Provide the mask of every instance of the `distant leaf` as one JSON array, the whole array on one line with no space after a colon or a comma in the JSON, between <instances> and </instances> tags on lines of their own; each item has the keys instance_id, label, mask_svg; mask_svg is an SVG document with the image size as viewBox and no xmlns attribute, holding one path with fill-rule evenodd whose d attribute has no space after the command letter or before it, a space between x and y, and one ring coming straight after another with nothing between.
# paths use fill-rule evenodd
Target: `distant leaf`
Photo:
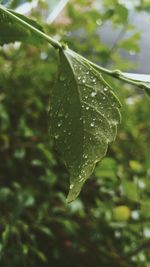
<instances>
[{"instance_id":1,"label":"distant leaf","mask_svg":"<svg viewBox=\"0 0 150 267\"><path fill-rule=\"evenodd\" d=\"M60 52L60 64L59 77L52 91L51 107L50 114L50 126L51 134L55 140L56 146L62 155L70 174L70 191L67 199L69 203L74 200L78 195L84 183L92 173L96 163L102 159L106 153L108 143L114 140L116 136L116 131L117 125L120 121L120 112L119 114L120 103L109 86L103 79L101 75L82 57L69 49Z\"/></svg>"},{"instance_id":2,"label":"distant leaf","mask_svg":"<svg viewBox=\"0 0 150 267\"><path fill-rule=\"evenodd\" d=\"M130 37L126 39L124 39L119 42L118 41L119 48L126 49L124 50L128 50L132 53L136 53L140 52L139 43L138 45L141 36L139 32L137 32Z\"/></svg>"},{"instance_id":3,"label":"distant leaf","mask_svg":"<svg viewBox=\"0 0 150 267\"><path fill-rule=\"evenodd\" d=\"M31 31L25 28L27 27L23 26L17 22L12 18L5 13L3 9L0 8L0 45L1 45L12 42L19 41L27 43L35 44L42 43L42 38L41 38ZM43 31L42 27L37 23L35 21L28 18L11 10L7 10L24 21L33 26L41 31Z\"/></svg>"},{"instance_id":4,"label":"distant leaf","mask_svg":"<svg viewBox=\"0 0 150 267\"><path fill-rule=\"evenodd\" d=\"M112 19L112 22L116 24L120 23L125 24L127 22L128 18L128 10L124 5L120 4L116 1L117 2L114 7L114 15Z\"/></svg>"}]
</instances>

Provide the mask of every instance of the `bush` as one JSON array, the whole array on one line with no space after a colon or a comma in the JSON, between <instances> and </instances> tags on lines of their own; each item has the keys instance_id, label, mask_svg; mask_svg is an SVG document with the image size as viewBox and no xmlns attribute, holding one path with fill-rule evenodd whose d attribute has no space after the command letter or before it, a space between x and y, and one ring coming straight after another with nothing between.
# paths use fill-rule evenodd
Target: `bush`
<instances>
[{"instance_id":1,"label":"bush","mask_svg":"<svg viewBox=\"0 0 150 267\"><path fill-rule=\"evenodd\" d=\"M58 63L56 54L47 46L36 47L27 45L15 46L11 45L3 47L0 51L0 123L1 127L0 138L0 208L1 212L0 223L1 238L0 247L1 266L10 267L26 266L31 267L50 267L69 266L82 267L86 266L121 267L133 266L138 267L149 267L150 256L149 252L150 224L149 200L150 192L149 180L150 176L149 135L150 122L149 117L149 99L135 88L113 81L116 91L122 102L122 123L118 131L118 137L115 143L111 144L107 156L96 168L91 178L86 184L80 196L77 200L66 206L65 199L69 182L69 176L65 167L53 145L48 132L48 112L50 91L54 83ZM104 8L101 13L95 10L92 1L87 1L87 7L84 1L78 1L79 5L69 4L67 10L68 22L61 27L56 24L48 28L51 34L59 34L74 49L87 57L96 61L103 65L110 64L114 67L118 66L124 69L124 59L118 54L119 46L112 50L100 41L100 37L96 27L103 27L103 23L110 21L117 27L123 27L126 22L126 30L128 23L128 11L124 5L116 1L103 1ZM137 46L137 39L132 38L132 42L123 48L128 51ZM145 9L144 3L138 10ZM83 10L87 12L83 15ZM83 32L82 37L79 32Z\"/></svg>"}]
</instances>

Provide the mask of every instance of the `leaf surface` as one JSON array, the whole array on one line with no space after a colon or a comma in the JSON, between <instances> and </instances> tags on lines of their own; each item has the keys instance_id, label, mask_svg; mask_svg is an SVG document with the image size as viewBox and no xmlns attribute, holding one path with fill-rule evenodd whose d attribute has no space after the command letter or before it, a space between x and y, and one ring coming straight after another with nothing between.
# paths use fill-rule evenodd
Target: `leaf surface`
<instances>
[{"instance_id":1,"label":"leaf surface","mask_svg":"<svg viewBox=\"0 0 150 267\"><path fill-rule=\"evenodd\" d=\"M38 44L43 42L42 38L41 38L34 33L30 30L20 24L13 19L15 18L11 18L4 12L3 8L0 8L0 45L6 44L11 42L20 41L22 42L34 44ZM17 17L18 17L29 24L33 26L41 31L43 31L42 27L35 21L24 16L11 10L7 10L11 13Z\"/></svg>"},{"instance_id":2,"label":"leaf surface","mask_svg":"<svg viewBox=\"0 0 150 267\"><path fill-rule=\"evenodd\" d=\"M148 97L150 97L150 89L146 89L145 90L146 94L147 92ZM146 83L149 87L150 88L150 83Z\"/></svg>"},{"instance_id":3,"label":"leaf surface","mask_svg":"<svg viewBox=\"0 0 150 267\"><path fill-rule=\"evenodd\" d=\"M96 163L102 159L106 153L108 145L108 143L114 140L116 136L117 125L120 121L120 114L119 110L120 106L120 102L114 94L109 86L98 72L82 57L69 49L66 49L60 52L60 67L58 79L52 91L51 99L50 120L50 130L51 134L54 138L57 149L60 151L70 174L70 188L67 200L70 202L74 200L79 194L84 183L92 173Z\"/></svg>"}]
</instances>

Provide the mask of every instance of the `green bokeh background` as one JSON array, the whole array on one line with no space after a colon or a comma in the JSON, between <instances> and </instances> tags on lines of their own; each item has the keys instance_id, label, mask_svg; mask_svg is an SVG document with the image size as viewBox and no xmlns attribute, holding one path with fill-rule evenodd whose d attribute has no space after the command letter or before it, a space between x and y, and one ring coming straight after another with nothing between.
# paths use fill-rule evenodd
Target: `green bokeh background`
<instances>
[{"instance_id":1,"label":"green bokeh background","mask_svg":"<svg viewBox=\"0 0 150 267\"><path fill-rule=\"evenodd\" d=\"M150 122L149 118L150 110L150 101L147 95L141 90L105 77L112 85L122 104L122 122L119 127L116 141L110 145L107 155L103 161L98 164L92 176L86 184L77 200L66 206L66 196L69 185L69 176L60 156L55 149L48 130L48 113L51 89L57 76L58 57L52 48L46 45L37 47L24 44L0 47L0 266L7 267L106 267L150 267ZM99 10L95 8L94 1L87 1L79 0L70 2L66 8L65 19L50 25L45 25L40 14L41 7L46 10L45 1L39 1L40 8L31 15L39 19L49 34L68 43L70 47L91 60L102 65L127 71L133 64L122 57L121 50L139 52L138 47L137 28L132 28L128 20L129 11L118 1L102 0L103 9ZM98 29L103 26L110 21L114 27L126 31L130 30L132 35L126 44L122 39L116 42L112 48L102 42ZM146 1L139 1L139 5L134 4L136 12L150 11L150 4Z\"/></svg>"}]
</instances>

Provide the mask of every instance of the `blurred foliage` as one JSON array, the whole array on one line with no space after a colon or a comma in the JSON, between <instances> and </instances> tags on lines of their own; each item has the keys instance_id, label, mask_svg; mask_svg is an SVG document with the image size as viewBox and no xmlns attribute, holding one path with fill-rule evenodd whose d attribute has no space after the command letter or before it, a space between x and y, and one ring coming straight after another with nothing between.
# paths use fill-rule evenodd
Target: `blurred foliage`
<instances>
[{"instance_id":1,"label":"blurred foliage","mask_svg":"<svg viewBox=\"0 0 150 267\"><path fill-rule=\"evenodd\" d=\"M79 198L67 206L65 202L68 174L59 156L53 147L53 143L48 134L48 112L50 91L54 83L58 63L57 56L52 49L47 46L36 47L27 45L16 44L14 45L6 45L0 49L0 181L0 230L1 234L0 241L0 266L11 267L63 267L89 267L93 266L114 267L150 267L150 154L150 141L149 99L138 90L117 81L111 81L122 103L122 123L118 131L118 137L115 143L111 145L107 156L97 167L92 177L86 184ZM103 65L111 65L115 68L127 69L131 65L122 58L121 49L128 51L135 49L137 53L139 36L136 29L128 22L129 11L121 1L104 0L100 2L103 8L96 5L94 1L87 1L79 0L69 4L66 11L67 23L62 23L62 27L56 22L52 25L45 25L46 30L58 38L68 42L70 46L83 55ZM110 47L101 41L100 31L108 22L123 32L130 31L130 39L124 40L124 35ZM148 1L133 1L133 8L140 12L147 9ZM39 16L39 11L33 11L33 16Z\"/></svg>"}]
</instances>

